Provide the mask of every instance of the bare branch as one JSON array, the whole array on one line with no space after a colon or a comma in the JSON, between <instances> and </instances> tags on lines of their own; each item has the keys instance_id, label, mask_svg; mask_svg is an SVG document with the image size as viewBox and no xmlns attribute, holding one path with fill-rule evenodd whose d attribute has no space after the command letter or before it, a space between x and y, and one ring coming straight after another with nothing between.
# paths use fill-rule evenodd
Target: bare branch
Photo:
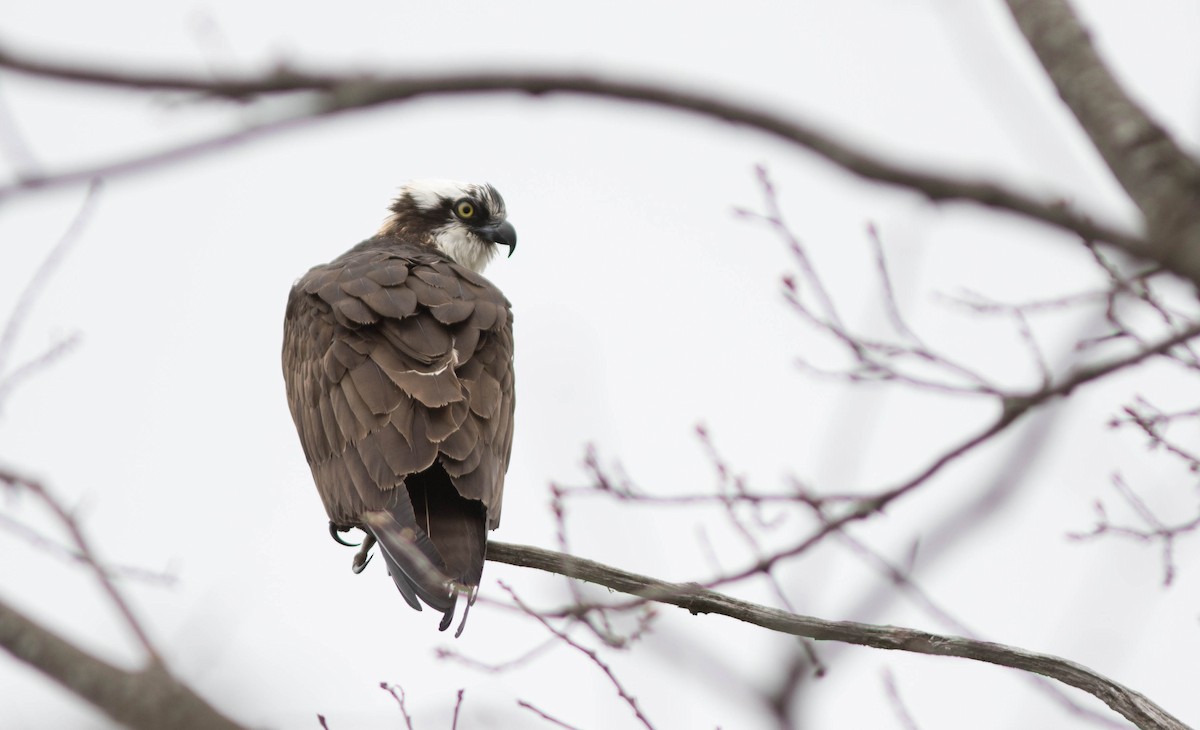
<instances>
[{"instance_id":1,"label":"bare branch","mask_svg":"<svg viewBox=\"0 0 1200 730\"><path fill-rule=\"evenodd\" d=\"M902 567L893 563L853 536L847 531L841 531L838 538L850 547L851 551L888 579L889 583L907 594L915 605L953 631L971 639L980 640L978 635L936 602L910 575L911 567ZM1120 730L1128 725L1112 717L1083 706L1073 699L1065 688L1043 676L1037 675L1027 675L1029 679L1038 690L1044 692L1071 714L1084 718L1090 723ZM913 554L917 548L914 542Z\"/></svg>"},{"instance_id":2,"label":"bare branch","mask_svg":"<svg viewBox=\"0 0 1200 730\"><path fill-rule=\"evenodd\" d=\"M88 561L82 553L44 535L25 524L5 514L0 513L0 529L24 541L35 548L65 560L74 561L88 566ZM106 562L104 568L112 577L127 578L161 586L173 586L177 581L176 576L169 572L154 571L132 565L122 565Z\"/></svg>"},{"instance_id":3,"label":"bare branch","mask_svg":"<svg viewBox=\"0 0 1200 730\"><path fill-rule=\"evenodd\" d=\"M38 355L24 362L12 370L6 375L0 376L0 410L10 394L22 383L32 376L40 372L72 351L78 343L80 338L77 334L72 334L53 343Z\"/></svg>"},{"instance_id":4,"label":"bare branch","mask_svg":"<svg viewBox=\"0 0 1200 730\"><path fill-rule=\"evenodd\" d=\"M1170 586L1173 582L1176 570L1174 557L1176 540L1184 535L1200 529L1200 514L1185 522L1169 525L1162 521L1130 486L1118 474L1113 476L1113 485L1118 493L1148 527L1142 528L1116 525L1110 522L1102 504L1097 501L1098 523L1090 533L1069 533L1068 538L1075 540L1086 540L1111 534L1134 539L1145 543L1161 542L1163 569L1163 586Z\"/></svg>"},{"instance_id":5,"label":"bare branch","mask_svg":"<svg viewBox=\"0 0 1200 730\"><path fill-rule=\"evenodd\" d=\"M826 621L740 600L691 584L671 583L613 568L596 562L530 546L491 542L488 546L488 560L541 570L590 582L631 595L681 607L694 614L707 613L719 614L786 634L886 649L941 656L953 656L999 665L1046 676L1082 690L1100 699L1141 729L1187 730L1187 726L1142 695L1083 666L1061 658L998 644L889 626L878 626L845 621Z\"/></svg>"},{"instance_id":6,"label":"bare branch","mask_svg":"<svg viewBox=\"0 0 1200 730\"><path fill-rule=\"evenodd\" d=\"M1010 400L1009 408L1024 408L1029 405L1035 405L1054 398L1068 396L1078 387L1107 376L1121 370L1138 365L1150 358L1168 353L1171 349L1184 344L1200 335L1200 322L1192 322L1174 334L1163 339L1151 346L1139 350L1125 357L1112 359L1106 362L1076 368L1058 383L1044 388L1030 395Z\"/></svg>"},{"instance_id":7,"label":"bare branch","mask_svg":"<svg viewBox=\"0 0 1200 730\"><path fill-rule=\"evenodd\" d=\"M1196 418L1195 410L1175 413L1167 413L1156 407L1144 398L1138 397L1134 405L1125 406L1122 410L1128 418L1114 418L1109 425L1115 428L1127 424L1134 424L1146 434L1151 448L1161 448L1173 454L1184 462L1191 472L1200 472L1200 456L1167 438L1164 431L1172 422L1185 417Z\"/></svg>"},{"instance_id":8,"label":"bare branch","mask_svg":"<svg viewBox=\"0 0 1200 730\"><path fill-rule=\"evenodd\" d=\"M766 574L778 563L806 552L829 535L839 531L848 524L874 516L897 499L921 487L950 464L1002 433L1028 413L1055 399L1069 396L1076 388L1159 355L1200 335L1200 323L1193 323L1190 327L1151 346L1123 357L1092 365L1077 367L1056 383L1049 384L1029 394L1006 397L1000 414L986 427L944 451L913 476L897 485L868 496L837 499L851 505L842 514L828 517L811 535L793 546L757 560L742 570L720 576L705 583L711 588ZM818 498L808 497L816 502Z\"/></svg>"},{"instance_id":9,"label":"bare branch","mask_svg":"<svg viewBox=\"0 0 1200 730\"><path fill-rule=\"evenodd\" d=\"M58 500L40 482L0 467L0 482L32 493L44 504L65 528L73 541L83 562L89 566L111 601L123 618L127 626L141 645L149 661L152 666L162 666L163 662L133 611L111 579L109 572L96 556L78 523Z\"/></svg>"},{"instance_id":10,"label":"bare branch","mask_svg":"<svg viewBox=\"0 0 1200 730\"><path fill-rule=\"evenodd\" d=\"M756 173L763 193L765 213L738 208L739 215L766 223L788 248L799 270L799 277L789 274L782 277L784 299L803 320L831 337L844 348L855 364L848 372L835 374L854 382L869 380L891 381L923 389L967 395L1002 395L999 391L980 375L943 355L933 352L904 324L895 301L880 242L872 230L868 232L885 293L885 304L896 328L907 343L896 343L871 339L850 330L843 321L832 298L800 240L783 218L777 191L764 166L758 166ZM944 372L964 384L919 376L902 367L903 362L912 360ZM815 308L806 303L805 292L811 292L816 300ZM801 360L800 367L823 374L810 364Z\"/></svg>"},{"instance_id":11,"label":"bare branch","mask_svg":"<svg viewBox=\"0 0 1200 730\"><path fill-rule=\"evenodd\" d=\"M464 689L458 689L456 701L454 708L451 729L452 730L457 730L460 710L463 702L464 693Z\"/></svg>"},{"instance_id":12,"label":"bare branch","mask_svg":"<svg viewBox=\"0 0 1200 730\"><path fill-rule=\"evenodd\" d=\"M1006 0L1012 16L1061 96L1116 178L1142 212L1155 250L1147 253L1191 280L1200 282L1200 202L1200 167L1151 116L1126 93L1098 55L1086 30L1066 0Z\"/></svg>"},{"instance_id":13,"label":"bare branch","mask_svg":"<svg viewBox=\"0 0 1200 730\"><path fill-rule=\"evenodd\" d=\"M29 372L31 368L45 364L57 357L73 344L73 337L50 348L48 352L33 360L8 376L4 374L26 317L48 281L79 237L96 207L96 200L101 189L100 180L92 180L82 204L66 230L39 265L20 295L5 324L4 331L0 331L0 403L4 394L11 390L14 381Z\"/></svg>"},{"instance_id":14,"label":"bare branch","mask_svg":"<svg viewBox=\"0 0 1200 730\"><path fill-rule=\"evenodd\" d=\"M577 730L579 729L562 721L557 719L524 700L517 700L518 706L531 711L539 716L543 719L557 726L566 730Z\"/></svg>"},{"instance_id":15,"label":"bare branch","mask_svg":"<svg viewBox=\"0 0 1200 730\"><path fill-rule=\"evenodd\" d=\"M139 671L127 671L114 666L78 648L0 600L0 645L16 659L32 667L102 711L116 722L135 729L154 730L169 728L176 730L243 730L241 726L223 715L171 675L162 665L153 663Z\"/></svg>"},{"instance_id":16,"label":"bare branch","mask_svg":"<svg viewBox=\"0 0 1200 730\"><path fill-rule=\"evenodd\" d=\"M62 80L144 90L189 92L238 101L282 93L310 92L315 95L311 108L297 115L135 159L45 176L30 176L0 189L0 198L37 189L45 189L99 176L108 177L142 170L193 155L208 152L320 117L433 95L493 94L518 92L533 95L574 94L664 107L753 128L814 153L864 179L912 190L934 201L964 201L1017 214L1075 234L1085 239L1111 242L1137 255L1145 255L1146 245L1139 237L1099 223L1059 202L1046 203L991 182L951 178L936 173L911 169L863 152L820 131L764 109L672 87L636 81L574 74L501 73L493 72L393 76L308 74L284 67L261 77L214 80L178 75L103 70L100 64L42 61L0 49L0 68Z\"/></svg>"},{"instance_id":17,"label":"bare branch","mask_svg":"<svg viewBox=\"0 0 1200 730\"><path fill-rule=\"evenodd\" d=\"M915 722L902 699L897 688L894 675L890 669L884 669L883 674L883 682L887 696L897 720L902 728L906 730L920 730Z\"/></svg>"},{"instance_id":18,"label":"bare branch","mask_svg":"<svg viewBox=\"0 0 1200 730\"><path fill-rule=\"evenodd\" d=\"M395 700L404 719L407 730L414 730L411 716L408 713L406 706L406 696L403 688L399 685L390 685L386 682L380 682L380 688L389 693Z\"/></svg>"},{"instance_id":19,"label":"bare branch","mask_svg":"<svg viewBox=\"0 0 1200 730\"><path fill-rule=\"evenodd\" d=\"M902 336L926 350L928 349L907 323L901 311L896 295L882 241L877 227L873 222L867 224L867 234L882 289L886 313L894 329Z\"/></svg>"},{"instance_id":20,"label":"bare branch","mask_svg":"<svg viewBox=\"0 0 1200 730\"><path fill-rule=\"evenodd\" d=\"M434 651L437 658L454 661L477 670L490 673L502 673L529 663L557 645L558 641L555 637L551 637L542 643L512 659L506 661L492 663L481 661L465 655L451 648L440 647ZM508 606L508 604L496 602L492 605L499 605Z\"/></svg>"},{"instance_id":21,"label":"bare branch","mask_svg":"<svg viewBox=\"0 0 1200 730\"><path fill-rule=\"evenodd\" d=\"M638 719L647 730L654 730L653 726L643 713L635 697L630 694L616 676L611 667L601 659L596 651L580 644L574 640L565 632L558 629L551 625L547 619L524 603L509 586L500 581L500 586L512 599L523 612L537 621L548 631L564 643L588 657L606 676L621 698L630 708Z\"/></svg>"}]
</instances>

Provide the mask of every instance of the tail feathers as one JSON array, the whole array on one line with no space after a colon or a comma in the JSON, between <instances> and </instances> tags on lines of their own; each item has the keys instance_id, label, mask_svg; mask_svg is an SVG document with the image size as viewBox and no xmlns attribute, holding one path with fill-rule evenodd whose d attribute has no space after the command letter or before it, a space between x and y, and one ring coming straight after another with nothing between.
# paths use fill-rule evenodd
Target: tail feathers
<instances>
[{"instance_id":1,"label":"tail feathers","mask_svg":"<svg viewBox=\"0 0 1200 730\"><path fill-rule=\"evenodd\" d=\"M436 463L430 469L407 477L403 488L398 488L387 506L361 514L362 525L377 541L394 582L408 604L419 611L423 602L444 615L440 628L444 631L451 623L460 592L468 595L468 605L473 602L481 579L487 544L487 513L482 501L462 497L440 464Z\"/></svg>"},{"instance_id":2,"label":"tail feathers","mask_svg":"<svg viewBox=\"0 0 1200 730\"><path fill-rule=\"evenodd\" d=\"M400 593L410 607L418 611L422 611L423 607L414 590L413 585L403 572L399 566L390 556L385 549L381 549L388 572Z\"/></svg>"},{"instance_id":3,"label":"tail feathers","mask_svg":"<svg viewBox=\"0 0 1200 730\"><path fill-rule=\"evenodd\" d=\"M394 582L407 603L417 610L422 610L418 597L436 611L452 614L458 595L445 571L444 564L432 542L424 532L415 526L411 505L404 499L399 499L401 504L389 511L375 511L364 514L364 522L377 541Z\"/></svg>"}]
</instances>

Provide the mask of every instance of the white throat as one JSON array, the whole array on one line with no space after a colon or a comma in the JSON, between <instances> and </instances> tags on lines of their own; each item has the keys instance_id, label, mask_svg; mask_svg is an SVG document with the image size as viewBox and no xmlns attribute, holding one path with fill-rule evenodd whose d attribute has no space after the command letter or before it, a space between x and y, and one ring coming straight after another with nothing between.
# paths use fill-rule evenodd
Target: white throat
<instances>
[{"instance_id":1,"label":"white throat","mask_svg":"<svg viewBox=\"0 0 1200 730\"><path fill-rule=\"evenodd\" d=\"M434 235L435 245L455 262L478 273L482 273L485 267L495 255L497 246L481 239L460 224L452 223L437 230Z\"/></svg>"}]
</instances>

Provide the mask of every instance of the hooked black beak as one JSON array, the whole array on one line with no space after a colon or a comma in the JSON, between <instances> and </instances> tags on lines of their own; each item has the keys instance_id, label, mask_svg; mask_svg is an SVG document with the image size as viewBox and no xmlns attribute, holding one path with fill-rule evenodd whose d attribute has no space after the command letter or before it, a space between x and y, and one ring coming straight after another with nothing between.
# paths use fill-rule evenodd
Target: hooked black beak
<instances>
[{"instance_id":1,"label":"hooked black beak","mask_svg":"<svg viewBox=\"0 0 1200 730\"><path fill-rule=\"evenodd\" d=\"M489 240L498 245L504 245L508 246L510 250L508 256L510 257L515 250L517 243L517 235L514 227L508 221L504 221L496 225L484 226L477 229L479 234Z\"/></svg>"}]
</instances>

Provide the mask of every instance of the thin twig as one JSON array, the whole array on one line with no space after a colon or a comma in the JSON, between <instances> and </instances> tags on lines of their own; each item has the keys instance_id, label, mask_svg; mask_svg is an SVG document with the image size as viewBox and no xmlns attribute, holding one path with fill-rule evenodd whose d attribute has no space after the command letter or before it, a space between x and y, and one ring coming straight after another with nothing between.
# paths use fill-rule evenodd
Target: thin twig
<instances>
[{"instance_id":1,"label":"thin twig","mask_svg":"<svg viewBox=\"0 0 1200 730\"><path fill-rule=\"evenodd\" d=\"M451 730L457 730L460 710L463 702L464 693L465 689L459 689L457 692L456 702L454 707Z\"/></svg>"},{"instance_id":2,"label":"thin twig","mask_svg":"<svg viewBox=\"0 0 1200 730\"><path fill-rule=\"evenodd\" d=\"M453 649L441 647L436 650L435 655L440 659L454 661L474 669L490 673L502 673L522 666L529 663L558 644L557 638L551 637L542 643L512 659L503 662L491 663L484 662L465 655Z\"/></svg>"},{"instance_id":3,"label":"thin twig","mask_svg":"<svg viewBox=\"0 0 1200 730\"><path fill-rule=\"evenodd\" d=\"M1098 516L1097 525L1089 533L1068 533L1068 538L1075 540L1083 540L1092 539L1111 534L1134 539L1143 542L1151 543L1161 541L1163 568L1163 586L1170 586L1173 582L1176 571L1174 553L1176 540L1182 536L1200 529L1200 514L1185 522L1169 525L1158 518L1144 501L1124 480L1119 474L1114 474L1112 479L1113 485L1118 493L1149 528L1128 527L1112 524L1109 520L1102 503L1097 502L1096 509Z\"/></svg>"},{"instance_id":4,"label":"thin twig","mask_svg":"<svg viewBox=\"0 0 1200 730\"><path fill-rule=\"evenodd\" d=\"M566 633L556 628L538 612L533 610L518 597L513 589L502 581L498 584L507 593L521 610L541 624L548 631L564 643L588 657L606 676L621 698L630 708L637 718L647 730L654 730L653 726L643 713L635 697L630 694L616 676L611 667L601 659L596 651L582 645L575 641Z\"/></svg>"},{"instance_id":5,"label":"thin twig","mask_svg":"<svg viewBox=\"0 0 1200 730\"><path fill-rule=\"evenodd\" d=\"M61 559L73 561L88 565L86 558L77 550L72 549L44 535L25 524L3 513L0 513L0 529L24 541L35 548ZM116 564L109 562L104 567L111 577L132 579L149 584L172 587L177 581L177 577L169 572L154 571L136 566Z\"/></svg>"},{"instance_id":6,"label":"thin twig","mask_svg":"<svg viewBox=\"0 0 1200 730\"><path fill-rule=\"evenodd\" d=\"M1160 428L1166 429L1175 420L1189 416L1188 411L1169 415L1156 407L1140 395L1136 400L1137 406L1127 406L1122 409L1128 419L1114 419L1109 423L1113 428L1128 423L1132 423L1142 430L1150 440L1151 448L1162 448L1178 457L1186 463L1191 472L1200 472L1200 456L1168 439Z\"/></svg>"},{"instance_id":7,"label":"thin twig","mask_svg":"<svg viewBox=\"0 0 1200 730\"><path fill-rule=\"evenodd\" d=\"M79 344L80 336L76 333L55 341L40 354L24 362L5 375L0 376L0 409L9 395L22 383L30 377L42 371L72 351Z\"/></svg>"},{"instance_id":8,"label":"thin twig","mask_svg":"<svg viewBox=\"0 0 1200 730\"><path fill-rule=\"evenodd\" d=\"M8 360L11 356L19 333L37 296L43 291L48 280L61 263L66 254L79 239L86 224L91 218L101 187L100 179L92 179L81 205L63 233L26 284L11 312L4 328L0 335L0 376L5 372Z\"/></svg>"},{"instance_id":9,"label":"thin twig","mask_svg":"<svg viewBox=\"0 0 1200 730\"><path fill-rule=\"evenodd\" d=\"M899 694L894 675L890 669L884 668L883 673L883 682L888 700L901 727L907 730L920 730L908 710Z\"/></svg>"},{"instance_id":10,"label":"thin twig","mask_svg":"<svg viewBox=\"0 0 1200 730\"><path fill-rule=\"evenodd\" d=\"M398 705L406 726L407 730L414 730L412 719L407 710L405 700L405 693L403 689L400 685L390 685L385 681L380 683L380 687L394 698Z\"/></svg>"},{"instance_id":11,"label":"thin twig","mask_svg":"<svg viewBox=\"0 0 1200 730\"><path fill-rule=\"evenodd\" d=\"M566 730L579 730L574 726L570 725L552 716L529 703L523 700L517 700L518 706L533 712L545 720L553 724Z\"/></svg>"},{"instance_id":12,"label":"thin twig","mask_svg":"<svg viewBox=\"0 0 1200 730\"><path fill-rule=\"evenodd\" d=\"M915 343L923 350L929 350L905 320L898 302L883 245L881 237L875 224L870 222L867 226L868 238L882 289L886 313L894 329L903 337Z\"/></svg>"}]
</instances>

